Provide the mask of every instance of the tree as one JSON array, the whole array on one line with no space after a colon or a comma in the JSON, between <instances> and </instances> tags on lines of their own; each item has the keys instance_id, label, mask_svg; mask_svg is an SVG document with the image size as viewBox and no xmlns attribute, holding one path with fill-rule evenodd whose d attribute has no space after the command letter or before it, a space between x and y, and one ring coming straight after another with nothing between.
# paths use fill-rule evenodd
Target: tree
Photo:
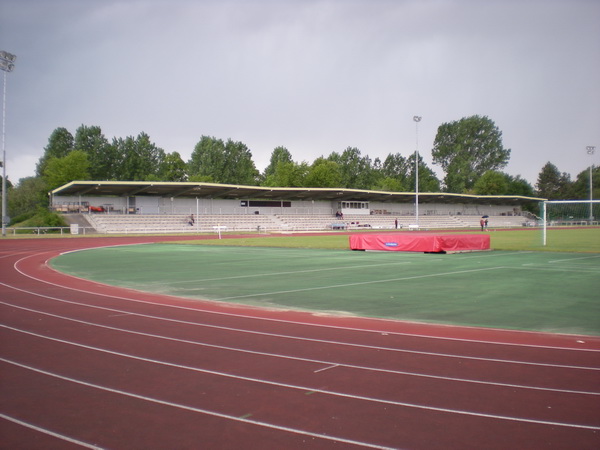
<instances>
[{"instance_id":1,"label":"tree","mask_svg":"<svg viewBox=\"0 0 600 450\"><path fill-rule=\"evenodd\" d=\"M82 125L76 130L73 148L87 153L90 166L89 170L92 180L108 180L115 179L117 173L118 155L115 147L111 145L103 134L101 128L97 126L88 126Z\"/></svg>"},{"instance_id":2,"label":"tree","mask_svg":"<svg viewBox=\"0 0 600 450\"><path fill-rule=\"evenodd\" d=\"M512 175L505 174L508 182L507 195L516 195L528 197L534 197L535 193L533 188L529 182L524 179L519 175L513 177Z\"/></svg>"},{"instance_id":3,"label":"tree","mask_svg":"<svg viewBox=\"0 0 600 450\"><path fill-rule=\"evenodd\" d=\"M419 154L418 174L419 184L419 192L440 192L440 182L436 175L424 162L421 155ZM412 190L416 188L415 181L416 170L415 167L415 154L413 153L406 160L409 173L406 181L408 185L408 191Z\"/></svg>"},{"instance_id":4,"label":"tree","mask_svg":"<svg viewBox=\"0 0 600 450\"><path fill-rule=\"evenodd\" d=\"M90 180L89 163L87 153L80 150L73 150L67 155L61 158L52 157L47 161L44 173L44 178L49 191L75 180Z\"/></svg>"},{"instance_id":5,"label":"tree","mask_svg":"<svg viewBox=\"0 0 600 450\"><path fill-rule=\"evenodd\" d=\"M146 133L142 132L135 138L131 136L124 139L113 139L113 145L118 156L118 161L116 178L121 181L143 181L153 177L159 176L160 170L165 157L165 152L150 141L149 137Z\"/></svg>"},{"instance_id":6,"label":"tree","mask_svg":"<svg viewBox=\"0 0 600 450\"><path fill-rule=\"evenodd\" d=\"M341 187L359 189L369 189L376 183L376 178L370 157L366 156L362 156L360 150L354 147L347 147L341 155L335 152L331 153L327 159L338 164L341 176L341 185L336 187Z\"/></svg>"},{"instance_id":7,"label":"tree","mask_svg":"<svg viewBox=\"0 0 600 450\"><path fill-rule=\"evenodd\" d=\"M42 177L27 177L19 180L19 183L8 192L8 214L12 219L12 224L21 216L28 214L33 214L40 206L47 206L48 202L48 186Z\"/></svg>"},{"instance_id":8,"label":"tree","mask_svg":"<svg viewBox=\"0 0 600 450\"><path fill-rule=\"evenodd\" d=\"M217 182L217 170L220 172L224 162L224 145L223 141L214 137L202 136L200 140L195 147L188 162L188 173L191 180L195 180L199 177L208 182Z\"/></svg>"},{"instance_id":9,"label":"tree","mask_svg":"<svg viewBox=\"0 0 600 450\"><path fill-rule=\"evenodd\" d=\"M484 173L475 183L473 190L476 195L503 195L507 194L509 185L507 177L504 173L491 170Z\"/></svg>"},{"instance_id":10,"label":"tree","mask_svg":"<svg viewBox=\"0 0 600 450\"><path fill-rule=\"evenodd\" d=\"M13 185L8 176L6 178L5 186L7 190L13 188ZM3 178L1 175L0 178L0 182L1 184ZM0 160L0 168L2 167L2 163ZM0 197L1 199L1 195Z\"/></svg>"},{"instance_id":11,"label":"tree","mask_svg":"<svg viewBox=\"0 0 600 450\"><path fill-rule=\"evenodd\" d=\"M588 200L590 197L590 172L588 168L578 174L574 182L572 183L569 195L570 199L577 199ZM592 167L592 193L593 199L600 199L600 166Z\"/></svg>"},{"instance_id":12,"label":"tree","mask_svg":"<svg viewBox=\"0 0 600 450\"><path fill-rule=\"evenodd\" d=\"M44 148L44 154L38 161L36 168L36 175L40 177L43 176L47 163L50 158L61 158L67 155L74 147L74 139L71 133L65 128L60 127L54 130L50 136L48 141L48 145Z\"/></svg>"},{"instance_id":13,"label":"tree","mask_svg":"<svg viewBox=\"0 0 600 450\"><path fill-rule=\"evenodd\" d=\"M305 180L305 187L341 187L342 177L340 166L335 162L321 157L314 161L309 170Z\"/></svg>"},{"instance_id":14,"label":"tree","mask_svg":"<svg viewBox=\"0 0 600 450\"><path fill-rule=\"evenodd\" d=\"M404 186L401 181L396 178L388 177L382 177L377 180L377 182L372 189L375 190L395 192L401 192L407 190Z\"/></svg>"},{"instance_id":15,"label":"tree","mask_svg":"<svg viewBox=\"0 0 600 450\"><path fill-rule=\"evenodd\" d=\"M546 198L550 200L555 200L568 199L569 195L569 191L571 186L570 175L566 173L560 173L558 169L554 164L547 162L540 171L536 185L536 192L538 197Z\"/></svg>"},{"instance_id":16,"label":"tree","mask_svg":"<svg viewBox=\"0 0 600 450\"><path fill-rule=\"evenodd\" d=\"M300 187L305 186L305 182L309 169L308 163L304 162L298 164L292 161L278 161L272 173L265 178L263 185L265 186L278 187Z\"/></svg>"},{"instance_id":17,"label":"tree","mask_svg":"<svg viewBox=\"0 0 600 450\"><path fill-rule=\"evenodd\" d=\"M406 179L407 173L409 170L408 163L405 157L403 157L399 152L394 154L389 154L384 161L381 169L384 177L396 178L402 181Z\"/></svg>"},{"instance_id":18,"label":"tree","mask_svg":"<svg viewBox=\"0 0 600 450\"><path fill-rule=\"evenodd\" d=\"M290 153L286 148L282 146L277 146L273 151L270 158L270 162L263 172L263 176L265 180L270 176L274 174L279 163L293 163L292 157Z\"/></svg>"},{"instance_id":19,"label":"tree","mask_svg":"<svg viewBox=\"0 0 600 450\"><path fill-rule=\"evenodd\" d=\"M373 188L377 190L394 191L399 192L409 190L408 179L407 173L409 172L408 161L399 153L389 154L388 155L379 169L378 167L378 173L377 180Z\"/></svg>"},{"instance_id":20,"label":"tree","mask_svg":"<svg viewBox=\"0 0 600 450\"><path fill-rule=\"evenodd\" d=\"M203 135L196 145L188 163L188 170L191 180L201 179L210 182L230 184L256 185L259 173L252 159L252 155L247 146L240 142L235 142L230 139L225 143L220 139Z\"/></svg>"},{"instance_id":21,"label":"tree","mask_svg":"<svg viewBox=\"0 0 600 450\"><path fill-rule=\"evenodd\" d=\"M523 179L520 175L514 176L498 171L488 171L479 178L476 182L473 189L473 193L477 195L515 195L529 197L534 197L535 195L533 188L530 183Z\"/></svg>"},{"instance_id":22,"label":"tree","mask_svg":"<svg viewBox=\"0 0 600 450\"><path fill-rule=\"evenodd\" d=\"M166 155L161 165L159 172L159 179L163 181L174 182L183 182L187 180L187 166L177 151Z\"/></svg>"},{"instance_id":23,"label":"tree","mask_svg":"<svg viewBox=\"0 0 600 450\"><path fill-rule=\"evenodd\" d=\"M498 170L506 166L509 160L511 150L503 148L502 139L502 134L493 122L489 118L476 115L453 122L442 124L438 129L434 143L434 147L432 151L433 163L441 166L445 173L444 184L447 192L464 193L473 188L477 179L489 170Z\"/></svg>"},{"instance_id":24,"label":"tree","mask_svg":"<svg viewBox=\"0 0 600 450\"><path fill-rule=\"evenodd\" d=\"M252 154L246 145L241 142L235 142L229 138L225 144L225 155L222 179L221 183L232 184L257 185L259 173L252 158Z\"/></svg>"}]
</instances>

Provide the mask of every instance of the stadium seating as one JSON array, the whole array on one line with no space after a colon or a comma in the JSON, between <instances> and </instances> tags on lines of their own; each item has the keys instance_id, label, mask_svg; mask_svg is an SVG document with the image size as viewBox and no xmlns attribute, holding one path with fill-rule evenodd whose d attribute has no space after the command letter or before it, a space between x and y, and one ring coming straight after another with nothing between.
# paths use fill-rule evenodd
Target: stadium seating
<instances>
[{"instance_id":1,"label":"stadium seating","mask_svg":"<svg viewBox=\"0 0 600 450\"><path fill-rule=\"evenodd\" d=\"M289 232L318 231L336 229L346 229L351 230L370 229L391 230L395 229L395 220L398 219L398 229L408 230L415 229L416 221L414 215L345 215L342 219L331 215L281 215L237 214L203 215L195 216L194 224L190 226L190 215L130 215L98 213L82 215L98 233L138 234L143 233L192 233L217 231L219 226L221 231L247 232ZM456 216L444 215L424 215L419 217L418 229L444 229L479 228L480 216L475 215L471 216L465 215ZM489 216L489 228L522 227L526 221L523 216ZM341 228L342 223L347 226Z\"/></svg>"}]
</instances>

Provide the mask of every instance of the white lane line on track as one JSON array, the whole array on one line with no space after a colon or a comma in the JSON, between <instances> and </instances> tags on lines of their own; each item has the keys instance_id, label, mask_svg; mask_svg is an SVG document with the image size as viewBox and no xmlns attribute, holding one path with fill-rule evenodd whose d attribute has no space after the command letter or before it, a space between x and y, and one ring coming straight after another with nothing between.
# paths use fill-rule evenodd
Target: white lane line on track
<instances>
[{"instance_id":1,"label":"white lane line on track","mask_svg":"<svg viewBox=\"0 0 600 450\"><path fill-rule=\"evenodd\" d=\"M318 373L326 371L330 369L336 368L341 366L339 364L335 364L313 371L314 373Z\"/></svg>"},{"instance_id":2,"label":"white lane line on track","mask_svg":"<svg viewBox=\"0 0 600 450\"><path fill-rule=\"evenodd\" d=\"M581 429L600 430L600 426L550 421L527 418L523 418L447 408L422 405L413 403L393 401L342 393L316 388L308 388L304 386L300 386L234 375L221 372L212 371L140 357L128 355L117 352L100 349L57 339L40 336L40 337L63 343L118 356L175 368L214 375L239 380L297 390L304 392L309 390L315 393L356 400L402 407L476 417L480 417L522 423L528 423ZM50 376L124 395L173 406L237 420L240 418L207 410L199 409L139 395L124 391L106 387L67 377L43 370L24 365L20 363L0 357L0 361L12 364ZM272 425L259 422L249 421L266 427ZM340 440L341 438L328 437L329 439ZM301 430L293 431L304 434ZM27 334L36 334L27 332ZM323 435L315 435L320 437Z\"/></svg>"},{"instance_id":3,"label":"white lane line on track","mask_svg":"<svg viewBox=\"0 0 600 450\"><path fill-rule=\"evenodd\" d=\"M410 376L454 382L475 384L489 386L506 387L514 389L534 390L561 393L589 395L600 395L600 392L594 392L540 387L488 381L443 376L381 368L341 363L336 362L278 354L219 345L181 339L148 333L118 328L60 316L53 314L33 310L23 307L15 306L13 307L52 317L96 327L140 336L205 347L223 350L282 359L312 363L334 367L343 367L352 369L406 376ZM38 334L1 324L0 328L5 328L50 339L55 339L50 337ZM572 369L580 369L580 367L566 367Z\"/></svg>"},{"instance_id":4,"label":"white lane line on track","mask_svg":"<svg viewBox=\"0 0 600 450\"><path fill-rule=\"evenodd\" d=\"M18 252L0 252L0 259L8 258L9 257L13 257L19 255L31 255L33 251L20 251ZM37 254L35 253L33 253L33 254Z\"/></svg>"},{"instance_id":5,"label":"white lane line on track","mask_svg":"<svg viewBox=\"0 0 600 450\"><path fill-rule=\"evenodd\" d=\"M85 448L96 450L101 450L102 448L67 436L52 431L15 418L4 414L0 413L0 418L15 423L19 425L27 428L32 429L41 433L49 435L62 440L78 445Z\"/></svg>"},{"instance_id":6,"label":"white lane line on track","mask_svg":"<svg viewBox=\"0 0 600 450\"><path fill-rule=\"evenodd\" d=\"M61 288L67 290L134 303L143 304L150 304L167 308L188 311L198 312L206 314L255 320L260 321L298 325L315 328L322 328L349 331L354 331L362 333L380 333L382 330L374 330L313 323L278 319L265 317L259 317L243 314L209 310L200 308L194 308L163 303L150 303L143 300L127 297L100 293L58 284L35 277L24 272L19 269L18 264L29 258L36 255L30 255L16 261L13 265L14 269L23 276L41 283ZM476 343L514 347L537 348L573 351L586 352L600 352L600 349L591 349L555 346L516 343L447 337L434 336L415 333L410 333L390 331L386 331L389 335L413 337L426 339L457 342ZM31 291L27 291L4 283L0 283L2 285L24 292L40 296L45 296ZM515 330L510 330L511 333L518 334L532 333L533 334L540 334L533 332L522 332ZM48 259L45 263L49 270L54 270L48 266ZM91 283L95 283L88 280L77 278ZM529 253L527 252L516 252L519 253ZM114 286L104 285L114 288ZM59 301L63 300L52 298Z\"/></svg>"},{"instance_id":7,"label":"white lane line on track","mask_svg":"<svg viewBox=\"0 0 600 450\"><path fill-rule=\"evenodd\" d=\"M12 287L13 289L58 302L65 303L95 309L139 317L174 323L243 333L264 336L294 340L344 346L355 348L366 349L382 350L400 353L405 353L447 358L461 359L500 363L559 368L590 370L600 371L599 367L579 366L544 363L539 363L527 361L511 360L460 355L443 353L421 351L377 346L311 338L294 336L251 330L187 321L125 311L117 309L93 305L71 301L36 293L25 291L19 288ZM0 301L0 303L18 308L26 309L19 306ZM6 284L0 283L1 286Z\"/></svg>"},{"instance_id":8,"label":"white lane line on track","mask_svg":"<svg viewBox=\"0 0 600 450\"><path fill-rule=\"evenodd\" d=\"M326 440L333 441L377 449L390 449L388 447L322 434L292 428L259 421L246 418L233 416L226 414L167 401L128 392L75 379L33 367L3 358L0 358L0 361L28 370L44 375L96 389L140 400L197 413L209 415L215 417L267 428Z\"/></svg>"},{"instance_id":9,"label":"white lane line on track","mask_svg":"<svg viewBox=\"0 0 600 450\"><path fill-rule=\"evenodd\" d=\"M251 330L188 321L132 312L111 308L86 304L30 292L30 294L55 301L84 307L94 309L119 313L126 315L152 319L167 322L243 333L264 336L300 341L345 346L354 348L380 350L389 351L399 353L405 353L447 358L462 359L489 362L558 368L576 369L600 371L600 367L580 366L545 363L539 363L527 361L501 359L433 352L421 351L352 343L346 342L294 336ZM0 303L18 308L22 307L5 302L0 301ZM24 290L12 287L22 292ZM33 310L35 313L40 311Z\"/></svg>"}]
</instances>

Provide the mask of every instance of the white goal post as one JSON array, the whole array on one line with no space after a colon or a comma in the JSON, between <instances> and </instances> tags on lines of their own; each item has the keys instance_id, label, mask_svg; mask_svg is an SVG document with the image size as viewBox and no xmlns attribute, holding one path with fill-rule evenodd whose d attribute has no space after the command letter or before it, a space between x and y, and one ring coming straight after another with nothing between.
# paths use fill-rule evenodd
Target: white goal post
<instances>
[{"instance_id":1,"label":"white goal post","mask_svg":"<svg viewBox=\"0 0 600 450\"><path fill-rule=\"evenodd\" d=\"M543 229L543 245L546 246L547 240L547 227L573 226L596 226L600 225L598 218L600 214L600 200L558 200L556 201L542 201L542 212L541 210Z\"/></svg>"}]
</instances>

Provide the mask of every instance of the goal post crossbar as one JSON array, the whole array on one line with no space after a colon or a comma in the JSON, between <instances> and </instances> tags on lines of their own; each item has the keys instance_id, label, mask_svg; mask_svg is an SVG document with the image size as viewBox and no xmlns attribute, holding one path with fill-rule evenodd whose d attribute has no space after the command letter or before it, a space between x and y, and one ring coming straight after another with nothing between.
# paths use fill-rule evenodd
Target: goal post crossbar
<instances>
[{"instance_id":1,"label":"goal post crossbar","mask_svg":"<svg viewBox=\"0 0 600 450\"><path fill-rule=\"evenodd\" d=\"M600 203L600 200L557 200L549 201L551 200L546 200L542 203L549 204L591 204L589 203L595 204Z\"/></svg>"}]
</instances>

